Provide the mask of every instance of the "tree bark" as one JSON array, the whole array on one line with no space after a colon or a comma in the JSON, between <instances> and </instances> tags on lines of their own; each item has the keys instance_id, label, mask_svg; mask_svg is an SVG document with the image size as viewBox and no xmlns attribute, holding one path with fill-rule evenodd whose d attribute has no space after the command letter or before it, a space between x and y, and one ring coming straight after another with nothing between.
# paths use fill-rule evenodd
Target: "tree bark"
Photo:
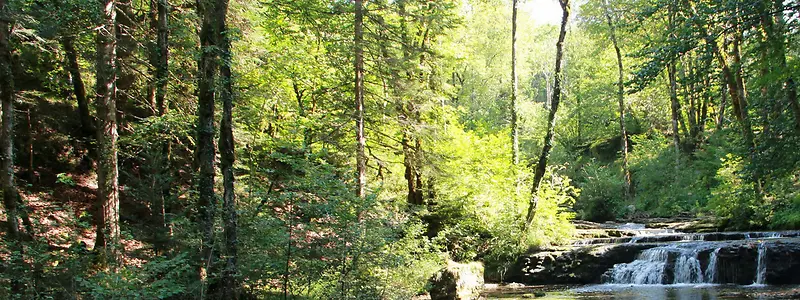
<instances>
[{"instance_id":1,"label":"tree bark","mask_svg":"<svg viewBox=\"0 0 800 300\"><path fill-rule=\"evenodd\" d=\"M566 35L568 22L570 13L570 0L559 0L562 10L562 17L559 36L556 46L555 77L553 95L548 118L547 131L544 141L544 145L535 168L530 201L524 228L526 232L529 228L535 216L539 198L538 194L540 186L546 170L547 161L553 146L555 131L556 116L561 97L562 71L563 46Z\"/></svg>"},{"instance_id":2,"label":"tree bark","mask_svg":"<svg viewBox=\"0 0 800 300\"><path fill-rule=\"evenodd\" d=\"M103 20L102 26L98 29L97 42L96 103L98 118L97 144L98 158L97 162L98 204L97 232L95 249L101 250L110 264L118 264L121 253L119 241L119 197L117 151L117 145L116 86L116 0L104 0L102 4Z\"/></svg>"},{"instance_id":3,"label":"tree bark","mask_svg":"<svg viewBox=\"0 0 800 300\"><path fill-rule=\"evenodd\" d=\"M720 105L717 113L717 117L716 130L717 130L721 129L724 124L725 116L725 109L727 105L727 86L723 81L720 88L721 90L720 92L721 96Z\"/></svg>"},{"instance_id":4,"label":"tree bark","mask_svg":"<svg viewBox=\"0 0 800 300\"><path fill-rule=\"evenodd\" d=\"M621 50L618 44L615 30L616 29L609 10L607 1L605 1L606 10L605 14L610 33L610 38L616 54L618 71L618 89L617 94L619 109L619 121L621 137L621 147L623 174L625 183L624 188L624 195L625 199L630 199L633 193L631 175L628 165L628 148L627 133L625 121L625 117L626 113L625 109L624 90L624 71Z\"/></svg>"},{"instance_id":5,"label":"tree bark","mask_svg":"<svg viewBox=\"0 0 800 300\"><path fill-rule=\"evenodd\" d=\"M0 15L0 103L2 114L0 118L1 123L0 132L0 178L2 190L3 203L5 207L7 216L7 232L10 240L15 241L19 240L19 211L17 198L18 192L15 184L13 164L13 122L14 118L13 114L14 110L13 106L15 95L12 66L11 51L9 40L10 29L8 21L4 16ZM7 9L6 0L0 0L0 13L4 13Z\"/></svg>"},{"instance_id":6,"label":"tree bark","mask_svg":"<svg viewBox=\"0 0 800 300\"><path fill-rule=\"evenodd\" d=\"M94 121L90 114L86 92L78 61L78 55L74 45L72 37L67 36L61 39L61 44L67 58L66 67L72 78L73 91L77 100L79 117L81 125L82 132L86 137L90 137L95 134Z\"/></svg>"},{"instance_id":7,"label":"tree bark","mask_svg":"<svg viewBox=\"0 0 800 300\"><path fill-rule=\"evenodd\" d=\"M695 91L695 85L693 76L695 75L694 68L695 70L694 60L695 58L689 54L687 60L682 60L680 72L682 79L682 86L684 93L684 99L687 109L686 113L688 124L688 130L684 130L686 142L687 146L691 149L688 152L694 151L690 148L696 143L696 137L698 134L697 126L698 122L696 105L697 101Z\"/></svg>"},{"instance_id":8,"label":"tree bark","mask_svg":"<svg viewBox=\"0 0 800 300\"><path fill-rule=\"evenodd\" d=\"M169 69L169 46L168 42L169 34L168 27L169 5L168 0L153 0L150 5L154 5L151 23L155 24L156 38L156 44L151 53L153 67L154 107L158 116L163 117L168 113L169 107L166 98ZM166 215L166 202L171 197L170 184L170 171L171 143L168 139L160 142L162 160L159 167L159 173L156 179L160 192L153 204L153 217L156 227L154 247L158 253L167 250L171 237L169 224Z\"/></svg>"},{"instance_id":9,"label":"tree bark","mask_svg":"<svg viewBox=\"0 0 800 300\"><path fill-rule=\"evenodd\" d=\"M676 72L675 63L673 62L668 65L669 90L670 94L671 110L671 116L673 135L673 142L675 149L676 155L680 153L680 143L679 124L680 105L678 101L677 92L677 87Z\"/></svg>"},{"instance_id":10,"label":"tree bark","mask_svg":"<svg viewBox=\"0 0 800 300\"><path fill-rule=\"evenodd\" d=\"M512 60L511 73L512 80L511 103L511 127L512 149L512 161L513 165L518 165L520 160L519 157L518 109L517 106L518 85L517 62L517 22L518 0L512 0Z\"/></svg>"},{"instance_id":11,"label":"tree bark","mask_svg":"<svg viewBox=\"0 0 800 300\"><path fill-rule=\"evenodd\" d=\"M134 34L139 24L134 11L133 0L118 0L115 5L117 14L115 26L116 30L115 35L117 44L116 55L116 67L117 71L116 90L118 121L120 124L119 128L125 129L127 122L135 120L132 116L143 117L136 113L139 111L134 95L135 85L138 73L134 64L137 59L135 54L139 46L137 39Z\"/></svg>"},{"instance_id":12,"label":"tree bark","mask_svg":"<svg viewBox=\"0 0 800 300\"><path fill-rule=\"evenodd\" d=\"M739 105L740 120L743 127L743 135L751 153L755 150L755 139L751 123L748 112L748 105L746 88L743 77L743 66L741 58L741 45L742 37L741 33L736 33L734 38L732 47L733 53L733 63L735 67L734 73L735 83L737 87L737 98Z\"/></svg>"},{"instance_id":13,"label":"tree bark","mask_svg":"<svg viewBox=\"0 0 800 300\"><path fill-rule=\"evenodd\" d=\"M217 9L215 0L200 0L198 9L202 20L200 35L200 41L201 53L198 65L199 69L198 90L198 110L196 162L198 169L196 181L198 193L198 210L202 241L199 265L199 276L204 285L201 294L201 298L205 298L205 288L207 281L209 269L214 262L214 224L217 203L214 186L215 180L215 165L216 151L214 142L215 126L214 121L215 103L215 80L218 68L216 58L216 35L215 14Z\"/></svg>"},{"instance_id":14,"label":"tree bark","mask_svg":"<svg viewBox=\"0 0 800 300\"><path fill-rule=\"evenodd\" d=\"M365 155L366 140L364 130L364 69L363 46L363 21L364 15L363 0L355 0L355 22L354 45L355 59L354 63L355 77L354 87L356 130L356 154L357 176L357 193L358 197L364 197L366 192L366 153Z\"/></svg>"},{"instance_id":15,"label":"tree bark","mask_svg":"<svg viewBox=\"0 0 800 300\"><path fill-rule=\"evenodd\" d=\"M223 217L226 253L226 265L222 277L223 290L222 295L224 299L239 299L239 290L237 281L238 245L238 218L236 207L233 166L235 160L232 112L233 106L233 95L231 66L232 62L231 43L229 38L226 17L228 9L228 0L217 0L217 22L218 28L217 32L220 51L220 78L222 82L220 96L223 108L222 120L220 126L220 137L221 169L223 177L223 204L224 212Z\"/></svg>"}]
</instances>

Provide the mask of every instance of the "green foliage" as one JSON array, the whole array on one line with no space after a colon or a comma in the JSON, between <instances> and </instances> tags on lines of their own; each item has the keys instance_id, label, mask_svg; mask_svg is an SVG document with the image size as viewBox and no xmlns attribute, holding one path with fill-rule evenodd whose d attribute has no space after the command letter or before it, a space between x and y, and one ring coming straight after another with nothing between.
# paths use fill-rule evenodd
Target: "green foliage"
<instances>
[{"instance_id":1,"label":"green foliage","mask_svg":"<svg viewBox=\"0 0 800 300\"><path fill-rule=\"evenodd\" d=\"M800 228L800 179L798 175L800 141L784 80L798 77L797 31L786 30L785 64L760 37L759 10L741 1L690 1L673 7L671 1L589 0L583 5L566 42L563 101L556 128L555 146L538 198L537 212L530 231L523 233L520 225L530 201L531 161L540 151L552 86L556 27L536 23L523 8L518 19L519 122L522 164L512 165L509 132L511 42L510 1L364 0L365 99L369 196L355 197L353 119L353 1L242 1L232 2L228 17L233 39L235 169L240 235L239 279L246 293L257 298L408 299L425 291L427 280L448 261L484 261L488 278L500 279L520 254L533 248L570 243L573 217L598 221L643 217L711 214L729 228ZM17 177L25 199L41 194L40 200L71 204L78 208L61 224L34 219L34 227L58 234L17 244L1 240L2 283L21 280L25 295L84 298L188 298L199 294L200 284L192 280L200 238L194 187L198 21L193 1L170 2L168 112L160 117L152 106L154 29L149 19L151 1L131 1L131 17L120 40L130 39L143 46L120 50L119 78L129 86L119 90L119 155L124 239L146 245L126 254L127 264L112 270L93 269L94 255L81 243L92 230L87 194L92 194L90 152L92 138L77 140L72 87L65 74L61 38L74 39L86 87L92 95L98 4L85 0L11 1L7 12L15 22L11 37L15 80L21 96L16 121ZM730 65L746 88L755 141L747 141L720 82L722 61L733 61L731 48L714 53L711 48L738 36L742 61ZM604 14L613 16L623 56L626 121L632 142L629 160L635 192L631 199L624 198L619 126L619 108L615 98L617 67ZM153 208L163 196L172 241L164 257L151 253ZM672 129L668 81L663 71L672 62L678 69L679 130ZM409 204L406 166L413 166L422 192L424 204ZM690 136L692 119L706 121L697 136ZM215 228L215 249L225 249L220 228ZM672 142L675 134L684 142L678 152ZM1 299L14 296L4 283ZM211 270L219 270L225 259L216 259ZM221 278L211 272L211 285Z\"/></svg>"},{"instance_id":2,"label":"green foliage","mask_svg":"<svg viewBox=\"0 0 800 300\"><path fill-rule=\"evenodd\" d=\"M253 292L264 297L285 293L308 298L371 299L382 298L378 294L394 295L392 299L405 299L421 291L427 279L443 263L443 259L423 234L423 225L417 220L395 210L395 206L380 200L373 195L362 199L355 196L343 174L349 174L348 170L337 167L329 162L329 154L323 152L308 154L299 149L279 148L272 152L258 152L248 155L254 159L248 163L256 174L272 174L270 182L250 181L251 196L243 199L246 210L258 214L245 214L242 221L243 249L242 263L243 277L247 282L253 282Z\"/></svg>"},{"instance_id":3,"label":"green foliage","mask_svg":"<svg viewBox=\"0 0 800 300\"><path fill-rule=\"evenodd\" d=\"M77 283L85 289L85 295L90 298L97 299L165 299L185 294L192 283L196 281L194 271L185 253L171 258L156 258L141 266L126 266L116 270L102 270L85 278L81 277L77 278Z\"/></svg>"},{"instance_id":4,"label":"green foliage","mask_svg":"<svg viewBox=\"0 0 800 300\"><path fill-rule=\"evenodd\" d=\"M729 153L727 156L722 159L723 163L716 176L720 184L712 190L712 197L709 205L713 212L717 215L728 221L727 227L739 229L746 229L763 222L763 218L759 218L754 214L758 205L754 183L744 180L742 171L744 166L742 158Z\"/></svg>"},{"instance_id":5,"label":"green foliage","mask_svg":"<svg viewBox=\"0 0 800 300\"><path fill-rule=\"evenodd\" d=\"M582 173L579 180L583 182L581 186L581 195L575 206L579 218L599 222L614 220L625 215L627 211L624 195L624 182L619 168L613 165L609 166L593 162L590 162L579 168Z\"/></svg>"},{"instance_id":6,"label":"green foliage","mask_svg":"<svg viewBox=\"0 0 800 300\"><path fill-rule=\"evenodd\" d=\"M633 136L635 147L630 156L631 170L635 177L636 197L636 210L645 215L650 214L657 216L669 216L689 211L696 212L704 207L709 196L709 188L712 184L707 180L716 169L707 170L701 169L697 163L675 151L674 145L664 136L657 133Z\"/></svg>"},{"instance_id":7,"label":"green foliage","mask_svg":"<svg viewBox=\"0 0 800 300\"><path fill-rule=\"evenodd\" d=\"M71 187L75 187L76 183L72 176L68 174L64 173L60 173L56 175L56 182L58 183L67 185Z\"/></svg>"}]
</instances>

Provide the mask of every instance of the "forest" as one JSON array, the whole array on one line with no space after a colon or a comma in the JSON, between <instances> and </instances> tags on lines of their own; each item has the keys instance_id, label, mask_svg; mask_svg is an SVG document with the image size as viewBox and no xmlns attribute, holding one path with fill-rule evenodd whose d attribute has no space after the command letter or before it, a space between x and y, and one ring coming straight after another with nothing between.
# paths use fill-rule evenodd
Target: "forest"
<instances>
[{"instance_id":1,"label":"forest","mask_svg":"<svg viewBox=\"0 0 800 300\"><path fill-rule=\"evenodd\" d=\"M444 267L480 263L482 282L519 282L514 270L528 253L572 245L583 238L586 224L603 227L609 224L689 221L703 224L712 233L800 230L800 106L795 79L800 75L800 0L59 0L0 0L0 176L2 195L0 255L0 299L439 299L433 291ZM799 283L770 266L765 243L742 242L753 261L753 283ZM727 251L710 246L694 252L698 272L707 275ZM692 275L688 282L739 282L745 279ZM779 251L800 262L800 248ZM585 283L601 281L600 275L590 275ZM770 238L788 233L746 236Z\"/></svg>"}]
</instances>

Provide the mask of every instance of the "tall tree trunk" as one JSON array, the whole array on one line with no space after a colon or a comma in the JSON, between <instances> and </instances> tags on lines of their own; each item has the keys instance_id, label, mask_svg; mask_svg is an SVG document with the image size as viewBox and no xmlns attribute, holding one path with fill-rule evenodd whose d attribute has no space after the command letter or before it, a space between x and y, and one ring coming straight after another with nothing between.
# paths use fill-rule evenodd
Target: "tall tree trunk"
<instances>
[{"instance_id":1,"label":"tall tree trunk","mask_svg":"<svg viewBox=\"0 0 800 300\"><path fill-rule=\"evenodd\" d=\"M676 70L675 63L673 62L668 65L669 88L671 107L671 116L673 135L673 142L675 149L676 155L680 153L680 142L679 125L680 105L678 101L677 90Z\"/></svg>"},{"instance_id":2,"label":"tall tree trunk","mask_svg":"<svg viewBox=\"0 0 800 300\"><path fill-rule=\"evenodd\" d=\"M293 89L298 106L298 113L301 118L305 119L308 115L306 105L304 99L305 93L306 95L306 90L300 88L298 81L293 81L292 84ZM312 142L311 131L307 126L303 130L303 147L306 151L310 151L310 147Z\"/></svg>"},{"instance_id":3,"label":"tall tree trunk","mask_svg":"<svg viewBox=\"0 0 800 300\"><path fill-rule=\"evenodd\" d=\"M235 160L232 112L233 106L233 88L231 66L232 62L231 45L226 19L228 8L228 0L218 0L217 8L218 42L221 51L220 56L220 78L222 82L220 96L223 108L222 121L220 125L220 137L221 169L223 177L223 204L224 212L223 217L226 254L226 265L222 277L223 291L222 295L224 299L239 299L239 290L237 281L238 243L238 218L236 207L233 166Z\"/></svg>"},{"instance_id":4,"label":"tall tree trunk","mask_svg":"<svg viewBox=\"0 0 800 300\"><path fill-rule=\"evenodd\" d=\"M748 111L748 106L746 86L745 85L743 76L743 66L741 58L741 49L742 33L735 33L735 35L732 46L733 62L735 68L733 73L737 90L737 98L739 105L740 122L742 123L745 140L751 152L755 151L755 139Z\"/></svg>"},{"instance_id":5,"label":"tall tree trunk","mask_svg":"<svg viewBox=\"0 0 800 300\"><path fill-rule=\"evenodd\" d=\"M515 166L519 164L519 139L517 98L518 92L517 56L517 22L518 0L512 0L512 60L511 73L512 80L511 103L511 127L512 149L512 162Z\"/></svg>"},{"instance_id":6,"label":"tall tree trunk","mask_svg":"<svg viewBox=\"0 0 800 300\"><path fill-rule=\"evenodd\" d=\"M742 70L740 53L739 49L740 35L736 34L733 41L733 63L731 64L715 42L710 42L711 47L722 69L727 85L729 94L731 98L731 104L736 118L739 122L751 162L755 159L755 142L747 108L746 93L742 76ZM757 167L753 175L753 182L755 183L756 193L761 195L761 183L760 174Z\"/></svg>"},{"instance_id":7,"label":"tall tree trunk","mask_svg":"<svg viewBox=\"0 0 800 300\"><path fill-rule=\"evenodd\" d=\"M121 253L119 238L119 197L117 151L117 145L116 86L116 0L104 0L102 4L103 20L102 26L98 29L97 42L96 103L98 119L97 144L98 158L97 162L98 204L97 232L95 249L101 250L110 264L118 264Z\"/></svg>"},{"instance_id":8,"label":"tall tree trunk","mask_svg":"<svg viewBox=\"0 0 800 300\"><path fill-rule=\"evenodd\" d=\"M9 40L10 30L8 20L3 15L7 10L6 0L0 0L0 123L0 188L2 188L2 200L5 207L7 220L6 239L9 243L9 250L13 251L7 262L18 267L23 261L21 255L23 247L18 243L22 241L19 226L19 216L24 216L24 209L20 212L18 191L15 182L15 175L13 165L14 152L13 147L13 131L15 91L13 78L11 48ZM24 290L23 282L12 276L10 280L10 291L12 295L20 295Z\"/></svg>"},{"instance_id":9,"label":"tall tree trunk","mask_svg":"<svg viewBox=\"0 0 800 300\"><path fill-rule=\"evenodd\" d=\"M414 205L420 205L424 204L420 172L418 168L418 162L416 152L418 151L412 143L411 133L407 131L403 133L402 145L404 156L405 173L404 176L407 182L407 187L408 191L407 198L407 203Z\"/></svg>"},{"instance_id":10,"label":"tall tree trunk","mask_svg":"<svg viewBox=\"0 0 800 300\"><path fill-rule=\"evenodd\" d=\"M570 12L570 0L559 0L562 10L562 17L559 36L556 46L556 52L554 90L548 118L547 131L544 141L544 145L535 168L530 201L524 229L528 230L535 216L539 198L538 194L541 182L545 174L548 159L553 146L556 116L561 97L562 69L563 48Z\"/></svg>"},{"instance_id":11,"label":"tall tree trunk","mask_svg":"<svg viewBox=\"0 0 800 300\"><path fill-rule=\"evenodd\" d=\"M695 137L696 142L695 149L699 148L700 144L704 141L704 134L708 118L708 107L711 100L711 92L707 90L711 88L711 83L710 76L705 76L703 83L704 90L702 93L702 103L700 107L698 122L698 136Z\"/></svg>"},{"instance_id":12,"label":"tall tree trunk","mask_svg":"<svg viewBox=\"0 0 800 300\"><path fill-rule=\"evenodd\" d=\"M202 241L199 265L199 275L204 288L201 292L201 299L206 296L205 288L209 270L214 262L214 222L216 215L216 207L217 203L214 186L215 182L215 163L216 151L214 141L215 129L214 118L215 106L214 102L215 96L215 80L218 68L216 58L216 38L215 14L217 9L215 0L200 0L198 9L202 19L200 38L201 55L199 60L198 101L198 110L196 164L199 169L196 180L198 195L198 210Z\"/></svg>"},{"instance_id":13,"label":"tall tree trunk","mask_svg":"<svg viewBox=\"0 0 800 300\"><path fill-rule=\"evenodd\" d=\"M95 134L94 121L90 114L86 92L78 61L78 55L73 42L73 38L69 36L61 38L61 44L67 58L66 67L72 78L73 91L77 101L79 118L80 120L82 133L87 137L91 137Z\"/></svg>"},{"instance_id":14,"label":"tall tree trunk","mask_svg":"<svg viewBox=\"0 0 800 300\"><path fill-rule=\"evenodd\" d=\"M684 130L687 145L691 153L694 149L690 148L696 143L695 137L697 136L697 115L696 103L698 102L696 98L694 78L695 74L694 70L695 66L694 62L695 58L691 55L687 55L688 59L684 61L682 60L681 76L683 81L682 85L684 93L684 100L687 107L687 111L688 131Z\"/></svg>"},{"instance_id":15,"label":"tall tree trunk","mask_svg":"<svg viewBox=\"0 0 800 300\"><path fill-rule=\"evenodd\" d=\"M151 23L155 24L156 34L156 44L152 54L154 94L154 103L157 115L163 117L168 113L169 107L166 98L169 70L168 18L169 14L169 5L168 0L153 0L150 5L155 5ZM171 143L168 139L161 142L161 159L160 168L157 180L160 193L153 204L154 220L156 227L154 247L158 253L167 250L171 237L169 225L166 215L166 203L171 194L170 190L171 182L170 177Z\"/></svg>"},{"instance_id":16,"label":"tall tree trunk","mask_svg":"<svg viewBox=\"0 0 800 300\"><path fill-rule=\"evenodd\" d=\"M724 124L725 118L725 109L727 105L727 86L728 85L723 82L720 87L721 91L720 90L721 98L719 108L717 113L717 117L716 130L718 130L722 128Z\"/></svg>"},{"instance_id":17,"label":"tall tree trunk","mask_svg":"<svg viewBox=\"0 0 800 300\"><path fill-rule=\"evenodd\" d=\"M117 76L116 87L118 121L120 130L126 128L127 122L134 120L133 116L142 117L137 106L136 99L133 95L136 88L135 84L138 74L134 65L137 59L135 55L139 47L139 43L134 35L138 25L137 17L133 5L133 0L118 0L115 6L117 11L116 24L116 31L115 35L117 40L116 59Z\"/></svg>"},{"instance_id":18,"label":"tall tree trunk","mask_svg":"<svg viewBox=\"0 0 800 300\"><path fill-rule=\"evenodd\" d=\"M621 50L618 44L615 31L616 29L609 10L607 1L605 1L605 14L610 33L610 38L616 54L618 71L618 89L617 94L619 109L619 120L621 139L621 148L623 173L625 182L624 189L624 193L625 199L630 199L633 193L631 175L628 165L628 148L627 133L625 119L624 83L624 71Z\"/></svg>"},{"instance_id":19,"label":"tall tree trunk","mask_svg":"<svg viewBox=\"0 0 800 300\"><path fill-rule=\"evenodd\" d=\"M366 139L364 131L364 69L363 46L363 23L364 15L363 0L355 0L355 20L354 45L355 59L354 63L355 77L354 88L356 128L356 154L357 176L357 195L364 198L366 191L366 155L365 151L366 143Z\"/></svg>"},{"instance_id":20,"label":"tall tree trunk","mask_svg":"<svg viewBox=\"0 0 800 300\"><path fill-rule=\"evenodd\" d=\"M9 41L9 36L10 30L8 20L4 17L0 15L0 104L2 113L0 120L2 123L0 127L0 178L2 191L3 203L5 207L7 216L7 233L11 241L15 241L19 240L19 211L17 198L19 194L15 185L13 163L13 124L14 118L13 114L14 110L13 106L15 95L12 66L11 53L11 47ZM0 14L5 13L7 9L6 0L0 0Z\"/></svg>"}]
</instances>

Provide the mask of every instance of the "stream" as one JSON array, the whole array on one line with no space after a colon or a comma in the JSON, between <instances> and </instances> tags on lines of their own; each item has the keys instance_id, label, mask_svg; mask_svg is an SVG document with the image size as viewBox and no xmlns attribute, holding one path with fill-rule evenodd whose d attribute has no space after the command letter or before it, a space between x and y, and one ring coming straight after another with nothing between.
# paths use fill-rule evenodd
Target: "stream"
<instances>
[{"instance_id":1,"label":"stream","mask_svg":"<svg viewBox=\"0 0 800 300\"><path fill-rule=\"evenodd\" d=\"M648 228L644 225L630 223L604 226L605 234L587 234L588 238L574 242L571 246L533 251L519 258L516 264L507 272L500 285L487 285L485 296L489 299L750 299L773 299L800 298L800 231L686 233L670 228Z\"/></svg>"},{"instance_id":2,"label":"stream","mask_svg":"<svg viewBox=\"0 0 800 300\"><path fill-rule=\"evenodd\" d=\"M695 300L738 299L797 299L800 295L800 286L748 286L708 284L698 285L677 284L669 285L633 285L601 284L603 285L571 286L562 286L558 285L544 286L504 287L488 287L485 295L487 299L566 299L632 299L675 300Z\"/></svg>"}]
</instances>

